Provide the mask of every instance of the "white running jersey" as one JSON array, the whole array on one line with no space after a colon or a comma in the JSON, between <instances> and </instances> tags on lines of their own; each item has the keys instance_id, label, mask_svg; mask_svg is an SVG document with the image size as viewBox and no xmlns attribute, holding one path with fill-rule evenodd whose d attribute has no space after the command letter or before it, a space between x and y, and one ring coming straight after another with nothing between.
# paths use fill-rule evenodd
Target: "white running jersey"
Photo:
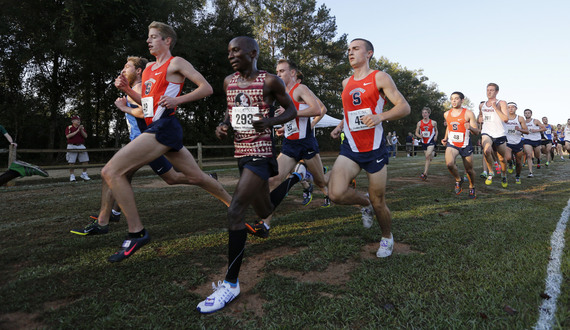
<instances>
[{"instance_id":1,"label":"white running jersey","mask_svg":"<svg viewBox=\"0 0 570 330\"><path fill-rule=\"evenodd\" d=\"M514 128L519 127L517 128L521 129L521 126L519 121L519 117L517 114L514 119L509 119L505 124L507 140L507 143L515 145L520 143L522 139L522 133Z\"/></svg>"},{"instance_id":2,"label":"white running jersey","mask_svg":"<svg viewBox=\"0 0 570 330\"><path fill-rule=\"evenodd\" d=\"M486 134L493 138L497 138L502 137L506 135L504 123L496 112L492 106L488 106L486 101L482 106L481 111L483 118L483 123L482 127L481 134ZM497 100L496 105L499 105L500 100Z\"/></svg>"},{"instance_id":3,"label":"white running jersey","mask_svg":"<svg viewBox=\"0 0 570 330\"><path fill-rule=\"evenodd\" d=\"M523 136L525 140L535 141L539 141L541 140L541 136L540 132L532 132L534 133L524 134ZM535 119L531 118L531 121L526 123L529 131L529 133L531 129L537 130L541 127L535 124Z\"/></svg>"}]
</instances>

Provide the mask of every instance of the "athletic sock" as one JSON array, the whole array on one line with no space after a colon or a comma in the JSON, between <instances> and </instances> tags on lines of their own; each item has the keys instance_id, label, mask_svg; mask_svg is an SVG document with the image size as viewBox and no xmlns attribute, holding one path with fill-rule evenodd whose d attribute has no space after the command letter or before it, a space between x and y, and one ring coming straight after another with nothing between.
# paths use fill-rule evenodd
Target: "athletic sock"
<instances>
[{"instance_id":1,"label":"athletic sock","mask_svg":"<svg viewBox=\"0 0 570 330\"><path fill-rule=\"evenodd\" d=\"M300 181L299 177L297 175L293 175L281 183L278 187L271 191L270 196L271 201L275 209L278 206L287 195L289 191L294 185Z\"/></svg>"},{"instance_id":2,"label":"athletic sock","mask_svg":"<svg viewBox=\"0 0 570 330\"><path fill-rule=\"evenodd\" d=\"M225 280L231 283L237 283L238 278L240 269L242 263L243 255L247 238L247 231L245 228L241 230L229 230L228 234L229 238L228 247L228 269L225 278Z\"/></svg>"},{"instance_id":3,"label":"athletic sock","mask_svg":"<svg viewBox=\"0 0 570 330\"><path fill-rule=\"evenodd\" d=\"M146 234L146 230L144 228L140 231L135 233L130 233L129 231L128 236L130 238L142 238Z\"/></svg>"},{"instance_id":4,"label":"athletic sock","mask_svg":"<svg viewBox=\"0 0 570 330\"><path fill-rule=\"evenodd\" d=\"M7 171L1 175L0 176L0 186L1 186L10 181L18 177L20 177L20 174L17 172L13 170L9 170Z\"/></svg>"}]
</instances>

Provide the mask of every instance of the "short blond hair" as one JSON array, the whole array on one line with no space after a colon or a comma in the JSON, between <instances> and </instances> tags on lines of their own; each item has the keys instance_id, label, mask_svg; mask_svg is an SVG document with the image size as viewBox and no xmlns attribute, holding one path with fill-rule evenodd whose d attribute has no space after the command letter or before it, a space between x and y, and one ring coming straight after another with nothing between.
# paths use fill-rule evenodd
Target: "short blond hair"
<instances>
[{"instance_id":1,"label":"short blond hair","mask_svg":"<svg viewBox=\"0 0 570 330\"><path fill-rule=\"evenodd\" d=\"M167 38L171 38L170 50L172 51L172 50L175 45L177 40L177 36L176 33L173 28L169 25L161 22L155 21L153 21L149 26L148 28L149 30L153 28L158 30L160 35L164 41Z\"/></svg>"}]
</instances>

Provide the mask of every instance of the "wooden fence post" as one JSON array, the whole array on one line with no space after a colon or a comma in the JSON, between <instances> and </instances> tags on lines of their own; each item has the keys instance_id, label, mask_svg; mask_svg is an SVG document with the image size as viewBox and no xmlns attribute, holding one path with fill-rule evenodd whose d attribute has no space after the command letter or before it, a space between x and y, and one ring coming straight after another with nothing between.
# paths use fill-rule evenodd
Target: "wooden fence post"
<instances>
[{"instance_id":1,"label":"wooden fence post","mask_svg":"<svg viewBox=\"0 0 570 330\"><path fill-rule=\"evenodd\" d=\"M12 163L12 162L16 160L17 148L17 147L11 144L10 144L9 148L8 163L8 168ZM7 181L6 186L10 187L15 186L15 180L12 180L8 182Z\"/></svg>"},{"instance_id":2,"label":"wooden fence post","mask_svg":"<svg viewBox=\"0 0 570 330\"><path fill-rule=\"evenodd\" d=\"M203 168L203 164L202 149L202 144L203 143L199 142L197 144L197 150L198 164L201 170Z\"/></svg>"}]
</instances>

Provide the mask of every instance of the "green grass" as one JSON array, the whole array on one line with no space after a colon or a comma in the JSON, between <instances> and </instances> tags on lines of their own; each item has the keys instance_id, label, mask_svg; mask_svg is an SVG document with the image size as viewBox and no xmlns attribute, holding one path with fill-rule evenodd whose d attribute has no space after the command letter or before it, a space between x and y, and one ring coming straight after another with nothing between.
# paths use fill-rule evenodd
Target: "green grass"
<instances>
[{"instance_id":1,"label":"green grass","mask_svg":"<svg viewBox=\"0 0 570 330\"><path fill-rule=\"evenodd\" d=\"M163 186L155 176L143 172L134 178L135 195L144 224L151 234L152 242L121 264L110 264L105 259L117 250L126 232L126 220L112 226L109 235L84 237L69 234L70 229L85 226L89 214L98 212L101 180L72 184L54 179L20 182L13 188L0 188L0 256L0 328L285 328L311 328L526 329L534 326L538 318L550 252L550 237L570 196L570 162L555 162L548 168L535 170L536 178L526 179L527 170L523 169L522 186L510 181L508 189L502 189L498 181L488 188L477 178L478 200L467 199L467 188L459 197L453 194L453 180L446 170L442 155L434 159L427 183L418 179L424 163L420 157L390 159L387 203L392 213L395 241L409 249L385 259L377 259L374 254L381 233L377 224L367 231L362 227L359 209L353 206L338 206L320 209L322 194L316 191L313 202L305 208L300 204L301 187L295 187L275 214L270 239L249 238L240 280L247 289L225 309L212 315L201 315L194 309L211 281L223 279L227 260L227 234L224 205L197 187ZM563 284L557 307L555 328L570 328L570 261L567 242L562 260ZM222 182L236 181L237 169L225 169L218 174ZM366 189L367 178L362 173L357 179L357 189ZM506 305L517 311L512 315L505 310ZM250 210L247 219L252 222L255 216ZM229 193L236 187L227 185Z\"/></svg>"}]
</instances>

